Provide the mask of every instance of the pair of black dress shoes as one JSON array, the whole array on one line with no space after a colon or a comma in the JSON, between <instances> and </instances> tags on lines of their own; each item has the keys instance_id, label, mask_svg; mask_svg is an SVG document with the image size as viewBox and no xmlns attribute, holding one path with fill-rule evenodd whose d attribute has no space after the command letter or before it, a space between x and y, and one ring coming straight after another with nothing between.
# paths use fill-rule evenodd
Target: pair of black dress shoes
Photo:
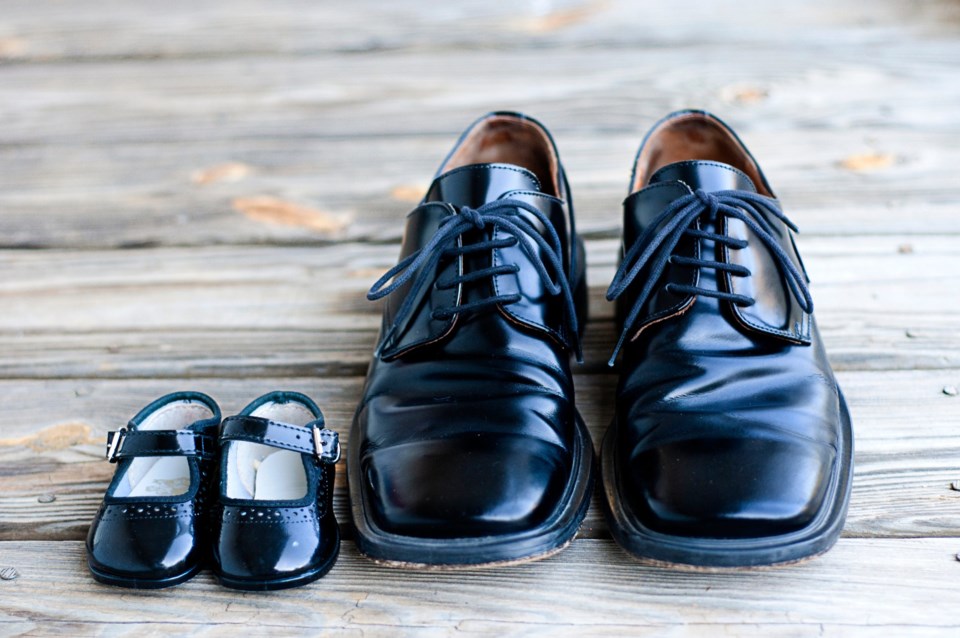
<instances>
[{"instance_id":1,"label":"pair of black dress shoes","mask_svg":"<svg viewBox=\"0 0 960 638\"><path fill-rule=\"evenodd\" d=\"M605 510L613 537L632 555L652 562L712 567L749 566L791 562L828 550L840 534L850 493L853 447L850 417L817 332L806 274L790 231L795 231L751 154L727 125L707 112L690 110L669 114L648 132L636 156L624 209L622 259L606 296L616 303L617 340L610 363L619 358L620 376L612 424L605 435L600 456ZM407 216L400 262L372 287L370 299L386 298L382 331L350 437L348 476L359 550L383 563L457 566L508 563L551 555L572 540L586 512L595 472L592 442L575 406L569 355L579 355L587 304L584 247L576 232L568 183L551 135L535 119L504 111L483 116L466 131L444 161L422 203Z\"/></svg>"},{"instance_id":2,"label":"pair of black dress shoes","mask_svg":"<svg viewBox=\"0 0 960 638\"><path fill-rule=\"evenodd\" d=\"M244 590L280 589L305 584L323 576L336 560L341 541L332 508L335 467L340 451L337 433L324 427L322 412L310 398L297 392L272 392L253 401L237 415L221 421L221 410L211 397L197 392L177 392L161 397L140 411L125 428L108 435L107 458L119 465L87 538L88 566L99 582L134 588L162 588L184 582L209 564L223 585Z\"/></svg>"}]
</instances>

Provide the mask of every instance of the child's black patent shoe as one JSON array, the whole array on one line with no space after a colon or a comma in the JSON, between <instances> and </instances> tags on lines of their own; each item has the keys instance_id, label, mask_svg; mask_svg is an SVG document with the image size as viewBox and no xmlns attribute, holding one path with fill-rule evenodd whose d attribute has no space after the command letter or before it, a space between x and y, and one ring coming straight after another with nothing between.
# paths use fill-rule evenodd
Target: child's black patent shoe
<instances>
[{"instance_id":1,"label":"child's black patent shoe","mask_svg":"<svg viewBox=\"0 0 960 638\"><path fill-rule=\"evenodd\" d=\"M159 398L140 411L125 428L108 434L107 459L118 467L87 537L88 566L95 579L106 584L135 588L160 588L180 584L198 573L207 560L209 543L207 511L210 485L217 457L217 433L221 418L220 409L210 396L195 392L177 392Z\"/></svg>"},{"instance_id":2,"label":"child's black patent shoe","mask_svg":"<svg viewBox=\"0 0 960 638\"><path fill-rule=\"evenodd\" d=\"M323 416L315 403L303 394L292 392L272 392L253 401L239 414L224 421L220 439L222 448L220 502L216 519L213 552L215 573L224 586L244 590L272 590L300 586L320 578L332 567L338 555L340 540L339 529L332 510L335 464L341 455L337 433L324 427Z\"/></svg>"}]
</instances>

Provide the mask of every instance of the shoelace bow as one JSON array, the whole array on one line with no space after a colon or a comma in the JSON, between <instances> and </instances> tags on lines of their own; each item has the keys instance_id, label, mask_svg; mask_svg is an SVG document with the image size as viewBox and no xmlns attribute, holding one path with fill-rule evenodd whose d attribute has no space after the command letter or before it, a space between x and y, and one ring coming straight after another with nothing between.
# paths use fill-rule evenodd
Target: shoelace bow
<instances>
[{"instance_id":1,"label":"shoelace bow","mask_svg":"<svg viewBox=\"0 0 960 638\"><path fill-rule=\"evenodd\" d=\"M813 303L804 276L781 246L777 237L781 234L765 217L762 211L770 213L795 232L799 229L786 217L773 201L750 191L726 190L709 193L700 189L675 200L658 215L627 252L606 293L606 298L612 302L623 294L647 265L651 267L645 283L624 322L624 326L608 364L612 366L633 325L668 264L710 268L742 277L751 276L751 271L741 265L674 255L673 250L684 235L711 240L739 250L747 246L747 241L733 238L723 234L703 231L692 227L693 222L706 212L710 221L716 221L719 212L742 220L765 245L784 275L794 297L805 312L812 313ZM668 291L707 296L725 300L743 306L753 305L755 300L744 295L671 283L664 286Z\"/></svg>"},{"instance_id":2,"label":"shoelace bow","mask_svg":"<svg viewBox=\"0 0 960 638\"><path fill-rule=\"evenodd\" d=\"M582 357L574 298L563 267L563 247L556 231L549 219L533 205L514 199L504 199L487 203L477 208L461 207L458 214L445 218L427 244L402 260L387 272L370 288L367 297L371 301L386 297L415 277L413 284L381 343L386 343L412 310L414 301L423 287L430 284L436 266L443 257L455 257L519 245L534 267L550 295L561 295L564 300L567 325L571 333L576 356L579 362ZM518 302L522 297L518 294L488 296L482 299L452 307L434 309L432 317L440 321L461 313L501 304L506 305ZM445 280L438 279L434 285L441 290L499 275L517 273L520 269L518 264L493 265ZM511 236L501 239L490 239L451 248L443 247L470 230L480 230L494 226ZM543 225L549 238L544 238L533 224L518 214L517 209L522 209L534 215ZM531 238L546 258L546 263L539 252L526 241L521 240L525 236Z\"/></svg>"}]
</instances>

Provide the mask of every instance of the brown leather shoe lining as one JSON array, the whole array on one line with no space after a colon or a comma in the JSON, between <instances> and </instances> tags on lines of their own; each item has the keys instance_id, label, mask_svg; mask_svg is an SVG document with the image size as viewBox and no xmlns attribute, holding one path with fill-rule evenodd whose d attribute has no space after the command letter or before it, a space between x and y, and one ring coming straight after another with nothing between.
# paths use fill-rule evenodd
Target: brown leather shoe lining
<instances>
[{"instance_id":1,"label":"brown leather shoe lining","mask_svg":"<svg viewBox=\"0 0 960 638\"><path fill-rule=\"evenodd\" d=\"M513 116L496 115L480 122L473 128L441 170L441 174L466 165L489 163L505 163L519 166L533 172L540 182L544 193L560 196L556 177L558 162L547 134L536 124Z\"/></svg>"},{"instance_id":2,"label":"brown leather shoe lining","mask_svg":"<svg viewBox=\"0 0 960 638\"><path fill-rule=\"evenodd\" d=\"M662 123L651 133L637 161L634 182L631 187L632 193L646 186L650 177L662 167L672 163L690 160L706 160L726 163L746 173L754 183L759 193L772 196L761 179L758 167L735 137L719 123L708 115L694 113L681 116Z\"/></svg>"}]
</instances>

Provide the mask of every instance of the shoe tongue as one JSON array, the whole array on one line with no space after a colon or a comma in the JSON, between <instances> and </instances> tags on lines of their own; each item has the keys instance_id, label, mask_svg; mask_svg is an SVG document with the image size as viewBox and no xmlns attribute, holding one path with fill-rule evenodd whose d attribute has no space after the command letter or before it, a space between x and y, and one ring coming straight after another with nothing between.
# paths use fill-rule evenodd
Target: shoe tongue
<instances>
[{"instance_id":1,"label":"shoe tongue","mask_svg":"<svg viewBox=\"0 0 960 638\"><path fill-rule=\"evenodd\" d=\"M437 177L432 184L425 198L425 202L440 201L459 206L467 206L475 208L497 199L506 192L517 190L529 190L540 191L540 185L533 173L520 167L507 164L478 164L457 168Z\"/></svg>"},{"instance_id":2,"label":"shoe tongue","mask_svg":"<svg viewBox=\"0 0 960 638\"><path fill-rule=\"evenodd\" d=\"M707 192L712 192L724 190L743 190L756 192L755 184L744 173L732 166L720 162L701 160L692 160L669 164L656 171L650 180L650 184L661 182L679 181L685 184L693 191L701 189Z\"/></svg>"}]
</instances>

